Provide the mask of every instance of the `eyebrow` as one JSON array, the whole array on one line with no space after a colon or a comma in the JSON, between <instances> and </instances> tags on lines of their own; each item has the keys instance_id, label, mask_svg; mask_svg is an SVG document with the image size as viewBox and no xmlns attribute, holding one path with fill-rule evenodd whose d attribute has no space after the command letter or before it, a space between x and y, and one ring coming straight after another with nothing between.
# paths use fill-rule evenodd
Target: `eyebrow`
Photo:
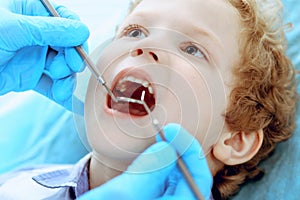
<instances>
[{"instance_id":1,"label":"eyebrow","mask_svg":"<svg viewBox=\"0 0 300 200\"><path fill-rule=\"evenodd\" d=\"M223 50L224 48L220 40L213 32L203 28L201 28L195 25L190 25L189 30L191 31L182 32L183 34L196 41L197 41L198 34L199 35L204 36L210 39L211 42L221 48ZM151 24L151 21L153 21L148 19L150 18L145 17L145 13L140 13L138 12L133 14L135 18L138 18L137 22L143 21L143 23L147 24ZM193 37L191 34L191 33L196 33ZM177 31L178 33L178 30L174 30ZM158 28L157 26L156 28Z\"/></svg>"},{"instance_id":2,"label":"eyebrow","mask_svg":"<svg viewBox=\"0 0 300 200\"><path fill-rule=\"evenodd\" d=\"M196 38L197 36L197 35L201 35L211 39L210 40L213 42L213 43L217 45L223 49L223 46L219 38L212 32L206 29L200 28L196 26L192 26L191 29L192 31L189 33L196 33ZM190 36L190 37L194 39L194 38L189 35L190 34L186 33L185 34Z\"/></svg>"}]
</instances>

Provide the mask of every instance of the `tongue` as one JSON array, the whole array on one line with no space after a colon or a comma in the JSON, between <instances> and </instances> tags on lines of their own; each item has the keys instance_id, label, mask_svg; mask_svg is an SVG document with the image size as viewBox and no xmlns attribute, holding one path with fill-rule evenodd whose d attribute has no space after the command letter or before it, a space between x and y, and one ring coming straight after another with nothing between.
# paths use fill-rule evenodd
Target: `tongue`
<instances>
[{"instance_id":1,"label":"tongue","mask_svg":"<svg viewBox=\"0 0 300 200\"><path fill-rule=\"evenodd\" d=\"M145 95L144 100L147 105L150 109L151 111L154 109L155 105L155 99L153 94L149 93L148 88L147 88L142 85L141 84L127 81L126 82L122 84L122 87L124 87L127 89L123 92L121 88L121 85L119 85L118 85L112 90L115 96L118 97L126 97L134 99L141 100L141 96L143 91L145 91ZM135 103L118 102L118 103L114 102L108 94L107 103L108 107L119 111L119 112L128 113L132 115L139 116L144 116L148 114L143 105Z\"/></svg>"}]
</instances>

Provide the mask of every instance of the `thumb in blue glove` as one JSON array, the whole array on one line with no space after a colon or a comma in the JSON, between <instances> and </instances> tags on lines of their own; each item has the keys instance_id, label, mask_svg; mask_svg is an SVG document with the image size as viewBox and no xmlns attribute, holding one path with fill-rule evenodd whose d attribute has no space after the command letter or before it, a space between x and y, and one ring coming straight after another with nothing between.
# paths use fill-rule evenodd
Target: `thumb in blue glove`
<instances>
[{"instance_id":1,"label":"thumb in blue glove","mask_svg":"<svg viewBox=\"0 0 300 200\"><path fill-rule=\"evenodd\" d=\"M202 152L200 144L184 129L180 125L174 124L168 124L164 129L166 138L168 142L159 142L151 146L130 165L127 171L103 185L95 189L90 191L78 199L82 200L111 199L163 199L167 200L180 199L196 199L176 165L177 156L176 152L182 153L182 157L189 169L197 185L205 199L210 199L212 183L213 182L211 173ZM171 141L172 145L169 144Z\"/></svg>"},{"instance_id":2,"label":"thumb in blue glove","mask_svg":"<svg viewBox=\"0 0 300 200\"><path fill-rule=\"evenodd\" d=\"M88 28L78 20L78 16L73 13L62 6L54 6L61 16L66 18L57 18L51 17L40 1L32 0L23 1L11 0L6 1L1 1L0 6L1 17L0 20L0 96L11 91L23 91L33 89L52 99L70 109L71 107L71 98L75 83L75 73L83 70L83 61L73 47L83 44L87 39L89 35ZM87 50L87 44L83 45Z\"/></svg>"}]
</instances>

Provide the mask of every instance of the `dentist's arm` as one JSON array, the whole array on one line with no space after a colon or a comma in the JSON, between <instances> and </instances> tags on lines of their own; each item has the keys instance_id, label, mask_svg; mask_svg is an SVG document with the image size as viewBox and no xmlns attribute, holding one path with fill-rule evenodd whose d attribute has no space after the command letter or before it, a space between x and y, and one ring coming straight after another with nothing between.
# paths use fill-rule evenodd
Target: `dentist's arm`
<instances>
[{"instance_id":1,"label":"dentist's arm","mask_svg":"<svg viewBox=\"0 0 300 200\"><path fill-rule=\"evenodd\" d=\"M23 91L33 89L71 110L71 99L75 83L75 73L83 70L83 62L73 47L85 43L89 35L88 29L84 24L80 22L77 15L62 6L55 6L56 9L63 18L59 18L49 17L50 15L39 0L6 0L0 2L0 96L11 91Z\"/></svg>"},{"instance_id":2,"label":"dentist's arm","mask_svg":"<svg viewBox=\"0 0 300 200\"><path fill-rule=\"evenodd\" d=\"M78 199L83 200L112 199L128 199L132 200L137 199L163 199L167 200L180 199L195 199L195 198L189 187L178 168L176 166L176 161L177 157L175 149L182 154L183 159L187 165L198 187L205 199L209 199L211 194L211 189L213 180L208 166L200 145L187 131L180 126L175 124L169 124L164 129L168 143L164 142L158 142L150 147L134 161L128 169L128 171L113 179L100 187L90 191Z\"/></svg>"}]
</instances>

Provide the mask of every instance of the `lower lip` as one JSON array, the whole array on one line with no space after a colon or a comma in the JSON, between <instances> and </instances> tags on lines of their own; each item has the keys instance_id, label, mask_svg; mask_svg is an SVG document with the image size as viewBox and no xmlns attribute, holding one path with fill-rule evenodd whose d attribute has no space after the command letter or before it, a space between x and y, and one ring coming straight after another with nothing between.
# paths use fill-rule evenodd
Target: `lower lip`
<instances>
[{"instance_id":1,"label":"lower lip","mask_svg":"<svg viewBox=\"0 0 300 200\"><path fill-rule=\"evenodd\" d=\"M148 117L148 115L142 116L130 115L132 114L120 112L116 110L112 109L107 106L107 101L104 101L104 105L103 108L105 112L106 113L111 116L112 116L122 119L129 119L127 118L136 119L141 119L145 117Z\"/></svg>"}]
</instances>

